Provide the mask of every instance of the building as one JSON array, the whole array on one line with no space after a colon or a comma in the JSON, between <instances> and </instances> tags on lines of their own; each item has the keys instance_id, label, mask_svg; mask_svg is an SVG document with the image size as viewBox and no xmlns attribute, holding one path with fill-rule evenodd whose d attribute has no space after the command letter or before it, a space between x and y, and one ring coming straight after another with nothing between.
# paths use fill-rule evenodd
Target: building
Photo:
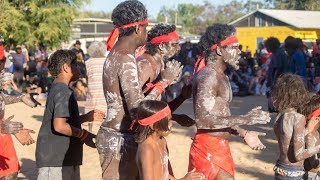
<instances>
[{"instance_id":1,"label":"building","mask_svg":"<svg viewBox=\"0 0 320 180\"><path fill-rule=\"evenodd\" d=\"M87 38L91 38L108 37L109 33L113 30L114 26L111 19L93 18L83 18L81 19L75 19L73 25L73 30L72 39ZM148 25L147 30L149 30L158 23L156 22L149 22ZM181 28L181 26L177 24L177 28Z\"/></svg>"},{"instance_id":2,"label":"building","mask_svg":"<svg viewBox=\"0 0 320 180\"><path fill-rule=\"evenodd\" d=\"M81 44L81 48L85 51L83 52L86 53L86 50L93 41L106 41L109 34L112 30L113 30L114 26L111 19L93 18L84 18L80 19L75 19L73 23L72 33L70 42L62 46L68 49L72 47L76 40L80 40ZM158 23L154 22L149 22L148 25L147 30L149 30ZM176 25L177 28L183 28L179 25Z\"/></svg>"},{"instance_id":3,"label":"building","mask_svg":"<svg viewBox=\"0 0 320 180\"><path fill-rule=\"evenodd\" d=\"M261 9L259 9L240 18L228 24L234 25L237 29L237 36L245 51L247 45L251 51L251 52L255 52L259 44L265 40L269 37L273 36L278 38L282 43L288 35L302 39L309 47L316 39L320 38L320 11L312 11L290 10Z\"/></svg>"}]
</instances>

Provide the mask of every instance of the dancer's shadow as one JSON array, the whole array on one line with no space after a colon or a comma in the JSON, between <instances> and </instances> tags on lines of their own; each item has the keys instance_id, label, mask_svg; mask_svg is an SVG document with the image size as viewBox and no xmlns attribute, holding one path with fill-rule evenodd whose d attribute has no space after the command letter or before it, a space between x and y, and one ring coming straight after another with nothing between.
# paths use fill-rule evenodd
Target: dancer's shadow
<instances>
[{"instance_id":1,"label":"dancer's shadow","mask_svg":"<svg viewBox=\"0 0 320 180\"><path fill-rule=\"evenodd\" d=\"M26 179L31 180L35 180L37 179L38 171L36 166L36 162L30 159L27 159L23 158L22 157L20 166L21 168L19 174L18 180L24 180Z\"/></svg>"},{"instance_id":2,"label":"dancer's shadow","mask_svg":"<svg viewBox=\"0 0 320 180\"><path fill-rule=\"evenodd\" d=\"M42 122L43 120L43 116L41 115L32 115L32 118L36 119L38 121Z\"/></svg>"}]
</instances>

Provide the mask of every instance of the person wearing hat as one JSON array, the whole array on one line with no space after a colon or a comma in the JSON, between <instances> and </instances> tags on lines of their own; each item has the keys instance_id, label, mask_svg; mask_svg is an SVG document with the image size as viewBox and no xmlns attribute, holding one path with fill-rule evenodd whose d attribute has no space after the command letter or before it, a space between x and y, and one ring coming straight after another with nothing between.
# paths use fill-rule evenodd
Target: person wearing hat
<instances>
[{"instance_id":1,"label":"person wearing hat","mask_svg":"<svg viewBox=\"0 0 320 180\"><path fill-rule=\"evenodd\" d=\"M78 59L83 60L84 60L85 55L84 54L83 50L81 48L81 42L78 40L77 39L74 45L74 48L72 49L77 55Z\"/></svg>"},{"instance_id":2,"label":"person wearing hat","mask_svg":"<svg viewBox=\"0 0 320 180\"><path fill-rule=\"evenodd\" d=\"M28 62L30 58L29 57L29 53L27 49L26 43L22 43L21 46L22 52L25 56L27 61Z\"/></svg>"},{"instance_id":3,"label":"person wearing hat","mask_svg":"<svg viewBox=\"0 0 320 180\"><path fill-rule=\"evenodd\" d=\"M72 50L77 56L77 58L78 68L80 72L80 77L79 75L80 79L81 79L85 82L88 82L86 81L87 77L86 66L84 60L85 55L84 54L83 50L81 48L81 42L78 40L77 39L74 45L74 48Z\"/></svg>"},{"instance_id":4,"label":"person wearing hat","mask_svg":"<svg viewBox=\"0 0 320 180\"><path fill-rule=\"evenodd\" d=\"M14 54L12 55L13 59L12 58L13 65L14 69L13 67L14 80L15 82L18 86L20 88L23 82L24 71L24 67L26 62L26 58L24 54L22 53L22 49L21 45L17 45L16 48L16 54Z\"/></svg>"}]
</instances>

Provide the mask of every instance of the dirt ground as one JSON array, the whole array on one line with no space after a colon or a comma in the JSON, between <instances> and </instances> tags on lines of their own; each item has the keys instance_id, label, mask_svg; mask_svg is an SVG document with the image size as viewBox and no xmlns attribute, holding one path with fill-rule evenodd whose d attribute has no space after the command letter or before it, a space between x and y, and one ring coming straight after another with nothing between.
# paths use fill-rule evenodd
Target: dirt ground
<instances>
[{"instance_id":1,"label":"dirt ground","mask_svg":"<svg viewBox=\"0 0 320 180\"><path fill-rule=\"evenodd\" d=\"M235 178L240 180L257 179L273 179L273 166L277 159L278 153L278 146L272 128L274 118L274 114L270 123L266 125L259 125L251 127L244 127L247 129L259 131L268 133L265 137L262 137L262 142L268 147L264 150L260 151L251 150L239 137L232 137L230 140L230 144L232 153L236 167L236 173ZM173 131L167 138L170 154L170 158L176 178L181 178L186 174L188 165L188 156L190 147L195 131L195 127L187 128L183 128L176 124L175 123ZM25 127L37 131L32 136L36 139L38 134L37 134L40 127L44 111L44 107L30 108L21 103L13 105L8 105L6 108L6 118L13 114L15 115L15 120L23 122ZM20 161L21 169L19 175L19 179L26 179L35 180L37 175L37 171L35 163L35 153L36 145L23 146L14 138L15 147ZM83 164L81 167L81 179L86 180L101 179L101 172L97 150L84 146L84 153ZM261 96L250 96L241 98L235 97L231 105L231 110L233 114L244 114L254 107L261 106L266 110L266 98ZM184 113L193 116L192 101L188 100L174 113ZM99 127L99 123L93 124L93 132L96 133ZM83 112L83 108L84 102L79 102L80 112ZM88 128L88 124L84 124L83 128Z\"/></svg>"}]
</instances>

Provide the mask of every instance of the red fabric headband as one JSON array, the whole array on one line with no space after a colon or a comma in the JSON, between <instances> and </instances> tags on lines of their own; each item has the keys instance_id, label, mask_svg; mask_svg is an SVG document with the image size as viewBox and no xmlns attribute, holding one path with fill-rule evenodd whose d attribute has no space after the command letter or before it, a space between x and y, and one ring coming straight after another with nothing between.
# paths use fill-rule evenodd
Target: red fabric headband
<instances>
[{"instance_id":1,"label":"red fabric headband","mask_svg":"<svg viewBox=\"0 0 320 180\"><path fill-rule=\"evenodd\" d=\"M179 37L177 32L175 31L171 32L170 33L155 37L152 39L151 39L150 43L155 44L159 44L165 42L169 42L175 40L179 40Z\"/></svg>"},{"instance_id":2,"label":"red fabric headband","mask_svg":"<svg viewBox=\"0 0 320 180\"><path fill-rule=\"evenodd\" d=\"M158 112L146 118L138 120L133 120L131 126L130 130L131 129L132 131L133 126L136 122L141 125L143 126L147 126L159 121L168 116L171 114L171 111L168 105L165 108Z\"/></svg>"},{"instance_id":3,"label":"red fabric headband","mask_svg":"<svg viewBox=\"0 0 320 180\"><path fill-rule=\"evenodd\" d=\"M143 25L148 24L148 19L145 19L140 21L127 24L120 27L115 27L110 33L108 37L108 39L106 43L107 47L107 50L110 51L113 47L119 35L119 28L123 29L126 28L135 26L139 25Z\"/></svg>"},{"instance_id":4,"label":"red fabric headband","mask_svg":"<svg viewBox=\"0 0 320 180\"><path fill-rule=\"evenodd\" d=\"M308 121L309 120L314 117L320 116L320 108L318 108L318 109L314 111L310 114L307 116Z\"/></svg>"},{"instance_id":5,"label":"red fabric headband","mask_svg":"<svg viewBox=\"0 0 320 180\"><path fill-rule=\"evenodd\" d=\"M221 46L224 46L235 43L238 43L238 40L236 36L232 36L220 42ZM211 46L210 49L213 50L217 48L218 44L215 44Z\"/></svg>"}]
</instances>

